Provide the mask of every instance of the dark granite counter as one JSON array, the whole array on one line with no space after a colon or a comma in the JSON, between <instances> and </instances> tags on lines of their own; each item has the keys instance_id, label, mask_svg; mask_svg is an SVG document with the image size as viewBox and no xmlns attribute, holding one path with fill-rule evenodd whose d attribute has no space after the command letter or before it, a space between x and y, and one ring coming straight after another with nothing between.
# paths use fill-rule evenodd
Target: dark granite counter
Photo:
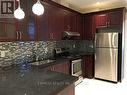
<instances>
[{"instance_id":1,"label":"dark granite counter","mask_svg":"<svg viewBox=\"0 0 127 95\"><path fill-rule=\"evenodd\" d=\"M49 71L48 71L42 68L44 68L52 65L65 63L71 60L72 59L66 58L56 58L54 62L52 62L37 66L36 65L32 66L29 62L25 67L24 64L22 64L18 65L10 66L0 69L0 95L55 95L62 90L73 83L77 80L77 77L75 77L67 75L60 73ZM94 55L94 53L87 52L77 52L79 53L75 53L75 55L80 55L81 57L87 55ZM36 68L33 68L34 67ZM40 68L42 69L39 69Z\"/></svg>"},{"instance_id":2,"label":"dark granite counter","mask_svg":"<svg viewBox=\"0 0 127 95\"><path fill-rule=\"evenodd\" d=\"M31 65L32 68L37 68L35 67L39 68L43 69L41 68L47 68L45 67L51 66L57 64L62 64L63 62L63 64L69 61L70 61L70 59L64 58L56 58L54 62L50 62L45 64L39 65ZM31 64L30 62L29 64Z\"/></svg>"},{"instance_id":3,"label":"dark granite counter","mask_svg":"<svg viewBox=\"0 0 127 95\"><path fill-rule=\"evenodd\" d=\"M63 63L63 64L71 61L72 59L75 59L75 57L72 57L72 58L67 58L65 57L63 58L63 57L58 57L53 59L53 60L55 59L55 61L54 62L49 62L50 63L42 64L42 65L31 65L33 68L36 68L37 67L37 68L41 68L41 69L52 65L55 65L55 64L62 64ZM89 55L94 55L94 53L93 52L77 52L77 53L73 53L72 55L78 55L79 57L78 58L82 58L83 56L87 56L88 55L89 56ZM76 58L76 59L78 59ZM49 60L50 60L50 59Z\"/></svg>"},{"instance_id":4,"label":"dark granite counter","mask_svg":"<svg viewBox=\"0 0 127 95\"><path fill-rule=\"evenodd\" d=\"M6 69L1 69L0 72L0 95L55 95L62 90L73 83L77 80L77 77L75 77L68 75L60 73L49 71L42 69L35 69L37 70L31 69L32 68L28 65L24 66L25 65L21 65L19 66L13 66L15 67L4 70Z\"/></svg>"}]
</instances>

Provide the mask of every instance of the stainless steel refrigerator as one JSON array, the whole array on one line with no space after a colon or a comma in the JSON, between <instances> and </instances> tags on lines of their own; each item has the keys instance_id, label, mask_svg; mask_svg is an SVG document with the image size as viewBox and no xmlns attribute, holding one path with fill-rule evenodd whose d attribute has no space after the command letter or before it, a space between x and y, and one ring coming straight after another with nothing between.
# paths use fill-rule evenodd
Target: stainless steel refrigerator
<instances>
[{"instance_id":1,"label":"stainless steel refrigerator","mask_svg":"<svg viewBox=\"0 0 127 95\"><path fill-rule=\"evenodd\" d=\"M96 46L95 50L96 48L95 52L96 50L95 55L95 78L96 78L109 81L118 82L118 65L119 67L118 62L118 33L96 33L95 42L95 48Z\"/></svg>"}]
</instances>

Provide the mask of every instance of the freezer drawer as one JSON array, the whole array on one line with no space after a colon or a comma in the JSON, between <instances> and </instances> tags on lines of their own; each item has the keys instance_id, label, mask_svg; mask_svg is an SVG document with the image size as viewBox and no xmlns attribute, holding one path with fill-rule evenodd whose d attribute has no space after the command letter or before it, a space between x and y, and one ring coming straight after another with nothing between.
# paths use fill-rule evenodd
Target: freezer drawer
<instances>
[{"instance_id":1,"label":"freezer drawer","mask_svg":"<svg viewBox=\"0 0 127 95\"><path fill-rule=\"evenodd\" d=\"M97 46L95 47L107 47L118 48L118 33L96 33L95 39L96 39L95 45Z\"/></svg>"},{"instance_id":2,"label":"freezer drawer","mask_svg":"<svg viewBox=\"0 0 127 95\"><path fill-rule=\"evenodd\" d=\"M96 48L95 61L95 78L97 78L107 80L117 82L117 69L118 65L117 67L118 63L117 61L118 59L118 51L117 49L107 48Z\"/></svg>"}]
</instances>

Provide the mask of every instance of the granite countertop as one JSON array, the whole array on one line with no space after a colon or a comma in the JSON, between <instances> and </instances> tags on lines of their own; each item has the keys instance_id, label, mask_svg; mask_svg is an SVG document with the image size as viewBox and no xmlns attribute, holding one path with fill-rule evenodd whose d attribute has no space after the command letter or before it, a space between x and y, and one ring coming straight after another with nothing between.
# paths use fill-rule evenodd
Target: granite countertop
<instances>
[{"instance_id":1,"label":"granite countertop","mask_svg":"<svg viewBox=\"0 0 127 95\"><path fill-rule=\"evenodd\" d=\"M28 64L28 66L16 65L10 67L8 66L7 68L3 69L0 68L0 95L55 95L62 90L73 83L79 78L68 75L51 71L47 71L46 69L42 69L43 66L43 68L53 65L63 63L67 63L64 61L70 61L70 59L66 58L56 58L56 61L49 63L37 66L37 67L41 68L41 69L36 69L31 67L36 67ZM93 55L94 53L79 52L75 54L77 54L82 56L87 55Z\"/></svg>"},{"instance_id":2,"label":"granite countertop","mask_svg":"<svg viewBox=\"0 0 127 95\"><path fill-rule=\"evenodd\" d=\"M48 71L44 69L37 69L35 70L30 68L30 66L23 67L21 66L15 66L15 67L4 70L2 68L0 71L0 95L55 95L62 90L73 83L77 80L77 77L75 77L68 75L60 73L49 71Z\"/></svg>"},{"instance_id":3,"label":"granite countertop","mask_svg":"<svg viewBox=\"0 0 127 95\"><path fill-rule=\"evenodd\" d=\"M64 58L56 58L55 61L44 64L40 65L31 65L32 68L37 68L35 67L39 68L43 69L41 68L47 68L45 67L51 66L57 64L62 64L63 62L63 64L69 61L70 61L70 59ZM31 64L30 62L29 64ZM50 60L50 59L49 58L49 60Z\"/></svg>"},{"instance_id":4,"label":"granite countertop","mask_svg":"<svg viewBox=\"0 0 127 95\"><path fill-rule=\"evenodd\" d=\"M67 62L71 60L75 58L68 58L64 57L66 58L60 57L56 57L58 58L54 58L53 60L55 60L55 61L44 64L40 65L31 65L33 68L37 68L35 67L40 68L42 68L40 69L50 66L57 64L67 63L69 63ZM94 55L94 53L92 52L77 52L79 53L74 53L71 55L79 55L80 57L78 58L88 55ZM50 60L50 59L49 58L49 60ZM40 60L40 62L41 62L41 61ZM52 59L51 59L51 60L52 60Z\"/></svg>"}]
</instances>

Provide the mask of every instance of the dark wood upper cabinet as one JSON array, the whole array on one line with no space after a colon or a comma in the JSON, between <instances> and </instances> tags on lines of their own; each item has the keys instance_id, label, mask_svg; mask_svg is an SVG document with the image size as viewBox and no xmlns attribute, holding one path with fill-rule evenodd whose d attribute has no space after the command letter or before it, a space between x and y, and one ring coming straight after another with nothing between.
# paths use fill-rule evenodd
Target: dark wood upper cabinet
<instances>
[{"instance_id":1,"label":"dark wood upper cabinet","mask_svg":"<svg viewBox=\"0 0 127 95\"><path fill-rule=\"evenodd\" d=\"M34 16L30 7L34 4L33 3L31 0L22 0L21 5L21 6L23 9L25 13L25 18L21 20L20 20L13 18L1 18L0 21L1 32L0 35L0 41L24 41L35 40L36 30L35 16Z\"/></svg>"},{"instance_id":2,"label":"dark wood upper cabinet","mask_svg":"<svg viewBox=\"0 0 127 95\"><path fill-rule=\"evenodd\" d=\"M51 17L49 19L49 26L51 38L51 40L56 40L54 41L61 40L62 36L61 38L61 35L64 30L64 12L63 14L64 10L56 6L51 5L51 9L52 7L51 12Z\"/></svg>"},{"instance_id":3,"label":"dark wood upper cabinet","mask_svg":"<svg viewBox=\"0 0 127 95\"><path fill-rule=\"evenodd\" d=\"M76 29L76 15L73 13L67 10L65 10L56 6L46 3L43 3L45 10L45 11L42 17L38 17L38 34L39 40L52 40L50 41L54 40L57 41L62 39L62 32L67 31L74 31L75 33ZM45 36L46 37L41 37L41 36ZM42 35L39 34L41 33Z\"/></svg>"},{"instance_id":4,"label":"dark wood upper cabinet","mask_svg":"<svg viewBox=\"0 0 127 95\"><path fill-rule=\"evenodd\" d=\"M50 36L48 35L50 35L49 31L49 14L51 16L50 13L50 6L48 4L44 3L43 2L44 10L44 14L41 16L36 17L37 25L37 40L49 40ZM51 18L53 17L50 17L50 19Z\"/></svg>"},{"instance_id":5,"label":"dark wood upper cabinet","mask_svg":"<svg viewBox=\"0 0 127 95\"><path fill-rule=\"evenodd\" d=\"M73 12L69 11L66 10L65 13L64 25L64 29L65 31L78 32L76 31L77 23L76 22L77 18L77 14Z\"/></svg>"},{"instance_id":6,"label":"dark wood upper cabinet","mask_svg":"<svg viewBox=\"0 0 127 95\"><path fill-rule=\"evenodd\" d=\"M83 38L85 40L95 40L95 37L96 29L101 28L113 28L122 29L123 22L124 10L126 8L116 8L118 9L113 9L99 12L89 13L84 15L84 20L82 21L84 21Z\"/></svg>"},{"instance_id":7,"label":"dark wood upper cabinet","mask_svg":"<svg viewBox=\"0 0 127 95\"><path fill-rule=\"evenodd\" d=\"M71 14L70 12L71 18L71 31L73 32L77 32L77 14L72 12Z\"/></svg>"},{"instance_id":8,"label":"dark wood upper cabinet","mask_svg":"<svg viewBox=\"0 0 127 95\"><path fill-rule=\"evenodd\" d=\"M34 4L34 0L22 0L21 3L21 8L23 8L23 10L25 13L25 18L21 20L19 20L15 19L16 23L16 27L17 39L19 41L26 41L35 40L36 38L36 24L35 15L33 15L32 8L30 7Z\"/></svg>"},{"instance_id":9,"label":"dark wood upper cabinet","mask_svg":"<svg viewBox=\"0 0 127 95\"><path fill-rule=\"evenodd\" d=\"M11 18L6 19L8 18L5 19L1 18L0 21L0 40L3 41L9 41L16 40L17 39L16 34L16 24L15 19Z\"/></svg>"},{"instance_id":10,"label":"dark wood upper cabinet","mask_svg":"<svg viewBox=\"0 0 127 95\"><path fill-rule=\"evenodd\" d=\"M96 27L95 22L95 18L94 14L85 14L84 19L84 25L83 38L85 40L94 40L95 38Z\"/></svg>"},{"instance_id":11,"label":"dark wood upper cabinet","mask_svg":"<svg viewBox=\"0 0 127 95\"><path fill-rule=\"evenodd\" d=\"M72 16L71 12L70 12L66 10L64 12L64 31L72 31L72 25L71 24L72 20L71 16Z\"/></svg>"},{"instance_id":12,"label":"dark wood upper cabinet","mask_svg":"<svg viewBox=\"0 0 127 95\"><path fill-rule=\"evenodd\" d=\"M44 14L40 16L36 16L32 11L32 6L35 2L36 4L36 0L22 0L21 3L21 7L25 13L25 18L21 20L18 20L14 18L10 19L11 18L1 19L0 20L1 33L0 36L0 41L32 41L42 41L53 40L58 41L62 39L62 32L67 31L77 32L80 31L81 33L82 29L81 31L82 28L79 25L83 24L81 20L82 19L78 19L78 25L77 22L77 15L78 13L73 11L70 9L60 6L59 5L46 0L43 1L42 3L44 7ZM17 2L15 3L17 4ZM17 5L16 6L17 9Z\"/></svg>"},{"instance_id":13,"label":"dark wood upper cabinet","mask_svg":"<svg viewBox=\"0 0 127 95\"><path fill-rule=\"evenodd\" d=\"M77 18L76 23L76 32L79 32L80 34L80 40L83 40L83 15L79 14L77 14L77 16L76 20Z\"/></svg>"},{"instance_id":14,"label":"dark wood upper cabinet","mask_svg":"<svg viewBox=\"0 0 127 95\"><path fill-rule=\"evenodd\" d=\"M99 14L95 16L96 20L96 26L97 28L102 27L107 27L108 21L108 15L105 13L101 14Z\"/></svg>"},{"instance_id":15,"label":"dark wood upper cabinet","mask_svg":"<svg viewBox=\"0 0 127 95\"><path fill-rule=\"evenodd\" d=\"M123 18L123 12L124 8L117 8L119 9L114 9L107 11L100 12L96 14L95 19L96 17L96 28L101 28L105 27L108 28L106 27L111 28L122 28Z\"/></svg>"},{"instance_id":16,"label":"dark wood upper cabinet","mask_svg":"<svg viewBox=\"0 0 127 95\"><path fill-rule=\"evenodd\" d=\"M47 3L43 3L45 11L43 15L39 17L37 17L38 34L38 40L60 40L61 38L61 32L65 31L64 30L64 17L63 10L55 6L51 5Z\"/></svg>"},{"instance_id":17,"label":"dark wood upper cabinet","mask_svg":"<svg viewBox=\"0 0 127 95\"><path fill-rule=\"evenodd\" d=\"M109 23L111 27L122 27L123 19L123 10L119 10L117 11L113 11L109 13Z\"/></svg>"}]
</instances>

